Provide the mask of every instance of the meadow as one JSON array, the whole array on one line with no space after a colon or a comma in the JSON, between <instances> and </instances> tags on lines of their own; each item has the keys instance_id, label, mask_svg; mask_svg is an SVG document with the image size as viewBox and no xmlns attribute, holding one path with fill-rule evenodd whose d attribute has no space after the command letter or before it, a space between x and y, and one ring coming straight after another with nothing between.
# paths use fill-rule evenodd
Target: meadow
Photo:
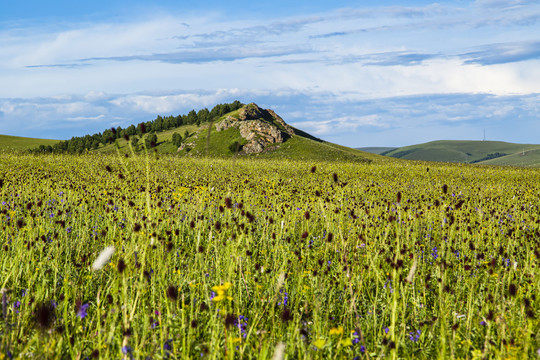
<instances>
[{"instance_id":1,"label":"meadow","mask_svg":"<svg viewBox=\"0 0 540 360\"><path fill-rule=\"evenodd\" d=\"M283 159L219 159L127 154L45 155L5 153L0 156L0 201L2 317L0 358L72 359L172 359L189 358L214 359L294 359L451 358L472 359L495 358L535 358L540 351L540 291L538 266L540 259L540 173L537 169L511 168L387 160L360 162L291 161Z\"/></svg>"}]
</instances>

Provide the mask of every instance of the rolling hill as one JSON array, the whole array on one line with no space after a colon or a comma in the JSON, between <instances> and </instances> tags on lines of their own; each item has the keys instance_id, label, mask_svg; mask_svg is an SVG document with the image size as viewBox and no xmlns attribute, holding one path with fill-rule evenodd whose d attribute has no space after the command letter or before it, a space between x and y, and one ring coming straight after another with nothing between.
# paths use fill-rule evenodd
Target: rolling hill
<instances>
[{"instance_id":1,"label":"rolling hill","mask_svg":"<svg viewBox=\"0 0 540 360\"><path fill-rule=\"evenodd\" d=\"M41 145L53 145L59 142L60 140L41 139L35 138L20 137L16 136L0 135L0 150L16 150L20 151L33 149Z\"/></svg>"},{"instance_id":2,"label":"rolling hill","mask_svg":"<svg viewBox=\"0 0 540 360\"><path fill-rule=\"evenodd\" d=\"M519 144L496 141L463 141L442 140L403 147L384 152L380 155L403 159L429 161L452 162L468 163L492 165L529 166L535 167L540 165L540 145L530 144Z\"/></svg>"},{"instance_id":3,"label":"rolling hill","mask_svg":"<svg viewBox=\"0 0 540 360\"><path fill-rule=\"evenodd\" d=\"M397 148L395 147L362 147L358 148L355 148L358 150L370 153L376 154L380 154L388 152L393 150Z\"/></svg>"}]
</instances>

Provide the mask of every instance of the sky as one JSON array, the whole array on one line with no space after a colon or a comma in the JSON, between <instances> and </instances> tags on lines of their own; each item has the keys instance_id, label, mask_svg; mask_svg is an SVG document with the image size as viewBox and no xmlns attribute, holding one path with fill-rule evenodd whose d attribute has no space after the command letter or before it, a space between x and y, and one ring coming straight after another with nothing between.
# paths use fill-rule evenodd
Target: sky
<instances>
[{"instance_id":1,"label":"sky","mask_svg":"<svg viewBox=\"0 0 540 360\"><path fill-rule=\"evenodd\" d=\"M352 147L401 146L442 139L482 140L485 128L486 139L519 143L540 143L540 1L512 0L399 1L395 0L351 1L296 0L250 1L245 0L155 1L100 0L82 1L0 0L0 134L42 138L65 139L154 119L158 115L176 115L236 100L275 110L288 123L325 140Z\"/></svg>"}]
</instances>

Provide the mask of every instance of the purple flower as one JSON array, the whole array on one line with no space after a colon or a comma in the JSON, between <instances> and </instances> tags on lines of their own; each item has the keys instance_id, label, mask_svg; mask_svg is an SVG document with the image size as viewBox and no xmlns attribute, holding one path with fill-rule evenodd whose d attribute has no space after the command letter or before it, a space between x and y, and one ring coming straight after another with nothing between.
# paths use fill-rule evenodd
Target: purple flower
<instances>
[{"instance_id":1,"label":"purple flower","mask_svg":"<svg viewBox=\"0 0 540 360\"><path fill-rule=\"evenodd\" d=\"M388 335L389 329L387 326L384 330L386 335L387 333Z\"/></svg>"},{"instance_id":2,"label":"purple flower","mask_svg":"<svg viewBox=\"0 0 540 360\"><path fill-rule=\"evenodd\" d=\"M165 350L170 351L172 350L172 346L171 344L172 340L170 339L169 339L164 343L163 348Z\"/></svg>"},{"instance_id":3,"label":"purple flower","mask_svg":"<svg viewBox=\"0 0 540 360\"><path fill-rule=\"evenodd\" d=\"M481 321L480 324L481 325L485 326L486 324L486 322L485 321Z\"/></svg>"},{"instance_id":4,"label":"purple flower","mask_svg":"<svg viewBox=\"0 0 540 360\"><path fill-rule=\"evenodd\" d=\"M364 345L361 345L360 350L362 353L366 353L365 352L366 349Z\"/></svg>"},{"instance_id":5,"label":"purple flower","mask_svg":"<svg viewBox=\"0 0 540 360\"><path fill-rule=\"evenodd\" d=\"M414 331L409 333L409 339L414 342L417 342L419 339L421 332L421 330L417 330L415 333Z\"/></svg>"},{"instance_id":6,"label":"purple flower","mask_svg":"<svg viewBox=\"0 0 540 360\"><path fill-rule=\"evenodd\" d=\"M87 310L89 306L89 304L84 304L80 306L79 307L77 311L77 316L81 319L85 318L87 315Z\"/></svg>"}]
</instances>

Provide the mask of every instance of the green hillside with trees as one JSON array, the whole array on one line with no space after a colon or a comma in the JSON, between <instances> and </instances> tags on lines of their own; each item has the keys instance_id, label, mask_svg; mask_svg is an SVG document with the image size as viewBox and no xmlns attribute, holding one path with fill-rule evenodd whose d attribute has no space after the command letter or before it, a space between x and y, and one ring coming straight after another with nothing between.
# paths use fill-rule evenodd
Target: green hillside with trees
<instances>
[{"instance_id":1,"label":"green hillside with trees","mask_svg":"<svg viewBox=\"0 0 540 360\"><path fill-rule=\"evenodd\" d=\"M282 143L271 146L262 153L254 154L246 154L241 151L247 140L241 136L239 129L234 127L219 132L214 125L228 117L238 117L240 110L247 106L238 101L230 103L216 105L212 110L202 109L198 111L192 110L187 115L169 116L157 116L154 120L129 126L125 128L119 127L107 129L100 133L78 137L48 145L43 144L31 151L38 153L69 153L78 154L86 152L117 153L126 154L150 151L159 154L173 154L180 156L196 157L200 156L223 157L244 156L266 158L291 159L307 159L329 161L369 161L380 156L326 142L316 138L298 129L292 128L295 136L289 137Z\"/></svg>"}]
</instances>

